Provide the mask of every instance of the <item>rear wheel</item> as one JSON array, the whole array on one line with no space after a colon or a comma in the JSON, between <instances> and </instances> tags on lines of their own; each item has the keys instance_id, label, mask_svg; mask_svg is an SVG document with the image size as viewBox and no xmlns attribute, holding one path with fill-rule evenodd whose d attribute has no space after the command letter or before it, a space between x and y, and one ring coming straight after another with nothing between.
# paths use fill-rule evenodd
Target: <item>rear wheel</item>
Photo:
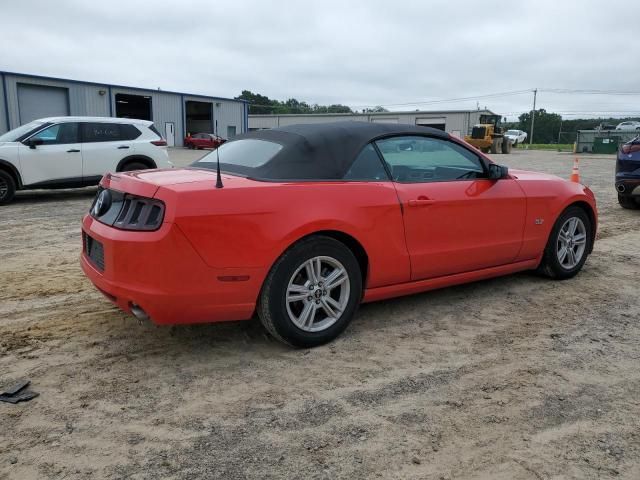
<instances>
[{"instance_id":1,"label":"rear wheel","mask_svg":"<svg viewBox=\"0 0 640 480\"><path fill-rule=\"evenodd\" d=\"M140 162L130 162L125 165L122 169L123 172L127 172L131 171L148 169L149 167L146 165Z\"/></svg>"},{"instance_id":2,"label":"rear wheel","mask_svg":"<svg viewBox=\"0 0 640 480\"><path fill-rule=\"evenodd\" d=\"M259 299L258 312L260 319L266 330L278 340L297 347L314 347L333 340L345 329L351 320L360 302L362 293L362 278L359 265L353 253L341 242L325 236L317 236L303 240L292 247L279 258L266 279Z\"/></svg>"},{"instance_id":3,"label":"rear wheel","mask_svg":"<svg viewBox=\"0 0 640 480\"><path fill-rule=\"evenodd\" d=\"M592 226L590 218L582 208L574 206L568 208L560 215L553 228L546 246L541 264L538 270L550 278L559 279L567 279L576 275L582 268L591 249L592 233Z\"/></svg>"},{"instance_id":4,"label":"rear wheel","mask_svg":"<svg viewBox=\"0 0 640 480\"><path fill-rule=\"evenodd\" d=\"M490 146L492 155L493 154L497 154L499 150L500 147L499 142L500 144L499 139L493 139L493 141L491 147Z\"/></svg>"},{"instance_id":5,"label":"rear wheel","mask_svg":"<svg viewBox=\"0 0 640 480\"><path fill-rule=\"evenodd\" d=\"M16 188L15 182L12 176L8 173L4 171L0 170L0 205L9 204L13 199L15 194Z\"/></svg>"},{"instance_id":6,"label":"rear wheel","mask_svg":"<svg viewBox=\"0 0 640 480\"><path fill-rule=\"evenodd\" d=\"M640 209L640 200L636 198L631 196L627 196L618 194L618 201L621 206L626 209L630 209L635 210Z\"/></svg>"}]
</instances>

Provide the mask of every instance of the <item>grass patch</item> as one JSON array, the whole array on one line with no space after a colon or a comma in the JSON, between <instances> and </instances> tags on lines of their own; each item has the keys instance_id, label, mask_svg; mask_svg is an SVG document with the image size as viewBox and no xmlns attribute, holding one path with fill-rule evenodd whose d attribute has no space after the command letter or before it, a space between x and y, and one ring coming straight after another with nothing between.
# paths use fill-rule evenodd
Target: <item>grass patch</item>
<instances>
[{"instance_id":1,"label":"grass patch","mask_svg":"<svg viewBox=\"0 0 640 480\"><path fill-rule=\"evenodd\" d=\"M530 145L528 144L519 144L517 148L522 149L538 150L561 151L573 151L573 144L534 144Z\"/></svg>"}]
</instances>

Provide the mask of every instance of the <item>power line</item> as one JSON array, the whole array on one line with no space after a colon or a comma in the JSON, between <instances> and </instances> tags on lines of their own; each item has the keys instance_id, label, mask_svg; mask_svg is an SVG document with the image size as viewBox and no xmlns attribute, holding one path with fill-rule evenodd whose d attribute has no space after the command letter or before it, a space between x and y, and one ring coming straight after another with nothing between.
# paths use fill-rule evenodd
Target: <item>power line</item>
<instances>
[{"instance_id":1,"label":"power line","mask_svg":"<svg viewBox=\"0 0 640 480\"><path fill-rule=\"evenodd\" d=\"M524 90L504 92L494 93L482 95L444 99L425 101L418 101L401 103L389 104L367 105L354 105L354 107L361 107L359 108L382 106L382 107L391 106L401 106L420 105L444 103L462 102L464 101L491 98L509 96L525 94L529 94L532 90Z\"/></svg>"},{"instance_id":2,"label":"power line","mask_svg":"<svg viewBox=\"0 0 640 480\"><path fill-rule=\"evenodd\" d=\"M350 107L355 110L367 108L384 107L394 107L426 105L434 105L446 103L453 103L484 99L507 97L527 94L531 94L534 89L523 89L510 91L500 92L471 96L429 100L418 100L409 102L362 105L354 105ZM608 90L584 89L547 88L543 89L537 89L537 91L551 94L586 95L635 96L640 96L640 91L624 91ZM250 103L250 106L255 107L272 108L276 106L272 104L258 104ZM299 102L303 104L308 102ZM586 111L584 113L591 113Z\"/></svg>"},{"instance_id":3,"label":"power line","mask_svg":"<svg viewBox=\"0 0 640 480\"><path fill-rule=\"evenodd\" d=\"M624 91L602 90L596 90L564 89L553 88L549 89L539 89L539 91L547 93L566 94L593 95L621 95L632 96L636 95L640 96L640 92L636 91Z\"/></svg>"}]
</instances>

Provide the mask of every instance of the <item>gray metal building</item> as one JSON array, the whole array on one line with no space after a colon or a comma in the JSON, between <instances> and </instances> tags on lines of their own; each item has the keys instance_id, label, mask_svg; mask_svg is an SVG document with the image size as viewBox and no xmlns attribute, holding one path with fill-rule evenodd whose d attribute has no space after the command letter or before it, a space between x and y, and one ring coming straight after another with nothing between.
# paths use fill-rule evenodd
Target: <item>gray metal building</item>
<instances>
[{"instance_id":1,"label":"gray metal building","mask_svg":"<svg viewBox=\"0 0 640 480\"><path fill-rule=\"evenodd\" d=\"M120 117L151 120L170 145L182 146L186 133L214 132L217 123L218 135L228 138L248 131L248 109L246 101L210 96L123 86L104 83L88 82L0 71L0 134L38 118L66 115Z\"/></svg>"},{"instance_id":2,"label":"gray metal building","mask_svg":"<svg viewBox=\"0 0 640 480\"><path fill-rule=\"evenodd\" d=\"M355 121L389 123L396 123L427 126L437 128L459 137L470 134L473 125L478 123L481 114L494 114L489 110L450 110L446 111L422 111L392 112L357 114L292 114L270 115L249 115L249 130L257 130L302 123L321 123L339 121Z\"/></svg>"}]
</instances>

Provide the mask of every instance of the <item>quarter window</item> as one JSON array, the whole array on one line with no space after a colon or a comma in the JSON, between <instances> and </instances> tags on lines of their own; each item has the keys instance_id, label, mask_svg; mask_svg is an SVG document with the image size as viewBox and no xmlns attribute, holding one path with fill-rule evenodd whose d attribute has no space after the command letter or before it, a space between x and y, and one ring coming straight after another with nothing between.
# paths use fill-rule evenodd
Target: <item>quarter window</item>
<instances>
[{"instance_id":1,"label":"quarter window","mask_svg":"<svg viewBox=\"0 0 640 480\"><path fill-rule=\"evenodd\" d=\"M453 142L436 138L416 136L404 136L378 140L376 143L392 175L393 181L408 183L415 183L486 178L483 163L476 154Z\"/></svg>"},{"instance_id":2,"label":"quarter window","mask_svg":"<svg viewBox=\"0 0 640 480\"><path fill-rule=\"evenodd\" d=\"M357 157L343 178L346 180L359 181L373 181L388 180L388 177L378 154L372 144L367 144Z\"/></svg>"},{"instance_id":3,"label":"quarter window","mask_svg":"<svg viewBox=\"0 0 640 480\"><path fill-rule=\"evenodd\" d=\"M62 124L57 124L49 127L32 136L30 139L43 141L43 145L53 145L78 143L78 123L64 123Z\"/></svg>"}]
</instances>

